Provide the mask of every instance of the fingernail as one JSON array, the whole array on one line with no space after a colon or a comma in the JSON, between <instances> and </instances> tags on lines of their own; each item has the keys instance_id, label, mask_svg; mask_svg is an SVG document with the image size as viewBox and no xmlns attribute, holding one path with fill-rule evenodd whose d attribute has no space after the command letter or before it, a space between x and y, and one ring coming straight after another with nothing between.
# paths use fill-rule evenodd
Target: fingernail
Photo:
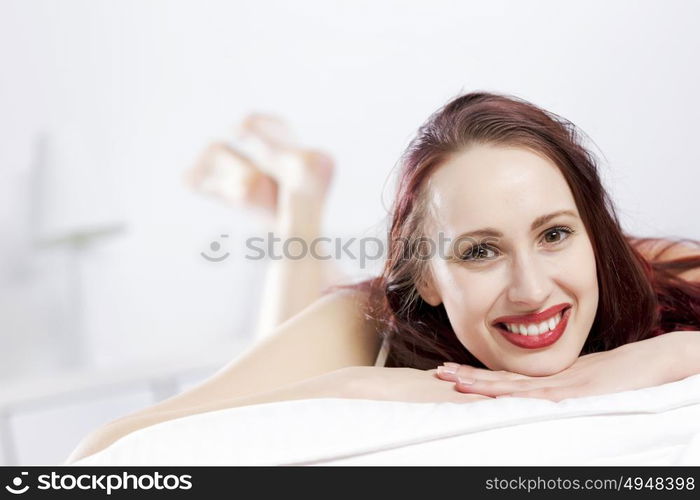
<instances>
[{"instance_id":1,"label":"fingernail","mask_svg":"<svg viewBox=\"0 0 700 500\"><path fill-rule=\"evenodd\" d=\"M459 368L460 365L458 363L450 362L444 362L443 365L447 367L451 367L456 369Z\"/></svg>"},{"instance_id":2,"label":"fingernail","mask_svg":"<svg viewBox=\"0 0 700 500\"><path fill-rule=\"evenodd\" d=\"M440 366L438 367L437 368L437 373L439 374L452 375L457 373L457 369L459 369L455 366Z\"/></svg>"},{"instance_id":3,"label":"fingernail","mask_svg":"<svg viewBox=\"0 0 700 500\"><path fill-rule=\"evenodd\" d=\"M476 380L475 379L467 378L461 377L463 376L458 376L458 383L464 385L470 385L474 384Z\"/></svg>"}]
</instances>

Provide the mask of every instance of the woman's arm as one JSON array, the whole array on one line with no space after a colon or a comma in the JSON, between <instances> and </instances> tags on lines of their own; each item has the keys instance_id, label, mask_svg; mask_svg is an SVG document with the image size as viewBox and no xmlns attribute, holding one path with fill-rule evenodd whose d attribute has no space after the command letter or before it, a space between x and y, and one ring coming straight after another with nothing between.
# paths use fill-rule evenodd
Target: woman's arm
<instances>
[{"instance_id":1,"label":"woman's arm","mask_svg":"<svg viewBox=\"0 0 700 500\"><path fill-rule=\"evenodd\" d=\"M340 398L382 400L412 402L441 402L464 403L478 401L491 398L482 395L474 394L463 394L454 390L453 385L440 380L436 375L436 370L420 370L408 368L391 368L360 366L343 368L315 377L297 382L262 393L225 400L210 402L201 406L149 413L127 417L111 423L87 437L68 459L66 463L70 463L95 453L107 447L120 438L139 429L166 421L201 413L242 406L246 406L279 401L320 398Z\"/></svg>"},{"instance_id":2,"label":"woman's arm","mask_svg":"<svg viewBox=\"0 0 700 500\"><path fill-rule=\"evenodd\" d=\"M159 422L214 409L279 400L312 397L318 386L304 386L299 394L290 384L322 375L345 367L373 365L379 349L380 340L375 327L363 317L362 308L366 295L361 292L345 290L326 295L297 315L279 326L271 336L253 346L244 354L231 362L205 381L183 393L111 422L89 435L71 456L71 461L92 453L124 434ZM323 397L329 393L321 391L318 397ZM284 390L278 393L274 390L284 386Z\"/></svg>"},{"instance_id":3,"label":"woman's arm","mask_svg":"<svg viewBox=\"0 0 700 500\"><path fill-rule=\"evenodd\" d=\"M199 406L217 400L230 399L268 391L272 389L348 366L372 366L379 350L380 340L375 327L364 318L362 311L365 294L352 291L339 291L322 297L297 315L280 325L270 337L255 343L245 353L233 360L209 378L194 388L138 412L140 414Z\"/></svg>"},{"instance_id":4,"label":"woman's arm","mask_svg":"<svg viewBox=\"0 0 700 500\"><path fill-rule=\"evenodd\" d=\"M608 351L593 353L579 357L573 365L563 371L549 376L535 377L504 371L495 372L466 365L452 365L438 369L438 376L443 380L455 382L457 391L499 397L508 396L541 398L559 401L564 399L619 392L661 385L682 379L700 373L700 331L675 331L651 338L627 344ZM458 379L466 381L475 380L472 384L462 383Z\"/></svg>"},{"instance_id":5,"label":"woman's arm","mask_svg":"<svg viewBox=\"0 0 700 500\"><path fill-rule=\"evenodd\" d=\"M343 373L342 369L302 382L298 382L257 394L220 400L211 400L197 406L177 405L173 404L167 405L167 409L158 409L158 405L111 422L88 435L71 454L65 463L69 464L103 450L122 437L140 429L163 422L192 415L229 408L287 400L344 396ZM182 395L190 402L194 401L192 393L188 392ZM201 399L200 393L197 398Z\"/></svg>"},{"instance_id":6,"label":"woman's arm","mask_svg":"<svg viewBox=\"0 0 700 500\"><path fill-rule=\"evenodd\" d=\"M679 357L677 361L677 379L682 379L696 374L700 374L700 331L676 331L662 335L662 337L666 335L672 335L679 341Z\"/></svg>"}]
</instances>

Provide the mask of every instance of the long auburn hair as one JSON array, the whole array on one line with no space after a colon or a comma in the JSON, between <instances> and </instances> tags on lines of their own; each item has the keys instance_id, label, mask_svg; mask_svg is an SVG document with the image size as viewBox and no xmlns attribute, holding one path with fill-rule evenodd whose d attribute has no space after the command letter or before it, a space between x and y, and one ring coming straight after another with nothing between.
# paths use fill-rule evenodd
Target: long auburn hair
<instances>
[{"instance_id":1,"label":"long auburn hair","mask_svg":"<svg viewBox=\"0 0 700 500\"><path fill-rule=\"evenodd\" d=\"M592 327L580 355L609 350L622 345L676 330L700 330L700 283L683 279L677 275L700 266L700 255L660 262L656 257L682 241L672 242L651 258L646 259L638 249L639 244L650 242L651 238L633 238L623 233L613 205L598 175L595 157L581 144L581 133L571 122L517 97L486 92L473 92L456 98L431 115L421 127L401 158L397 191L389 216L387 260L380 276L357 284L335 288L351 288L367 292L366 317L375 323L390 350L385 366L430 369L446 360L486 368L456 337L443 304L431 306L421 298L416 285L426 278L427 263L418 245L405 245L405 241L417 241L417 236L423 235L427 213L424 192L426 180L449 156L474 144L523 147L545 156L557 165L571 190L595 253L599 291L599 304Z\"/></svg>"}]
</instances>

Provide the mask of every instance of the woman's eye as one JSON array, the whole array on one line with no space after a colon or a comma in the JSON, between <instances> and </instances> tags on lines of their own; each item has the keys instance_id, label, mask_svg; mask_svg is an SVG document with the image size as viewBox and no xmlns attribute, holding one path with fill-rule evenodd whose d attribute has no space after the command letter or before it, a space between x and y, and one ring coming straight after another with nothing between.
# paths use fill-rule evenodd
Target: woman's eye
<instances>
[{"instance_id":1,"label":"woman's eye","mask_svg":"<svg viewBox=\"0 0 700 500\"><path fill-rule=\"evenodd\" d=\"M460 260L473 262L478 261L486 261L491 260L497 256L496 250L489 246L481 244L483 245L475 245L469 248L466 252L461 255ZM546 244L553 245L558 245L570 237L575 231L567 226L557 226L549 229L543 233L543 238Z\"/></svg>"},{"instance_id":2,"label":"woman's eye","mask_svg":"<svg viewBox=\"0 0 700 500\"><path fill-rule=\"evenodd\" d=\"M552 228L551 228L544 233L544 238L546 243L550 243L555 244L565 240L574 232L572 229L565 226L561 226Z\"/></svg>"},{"instance_id":3,"label":"woman's eye","mask_svg":"<svg viewBox=\"0 0 700 500\"><path fill-rule=\"evenodd\" d=\"M483 245L475 245L469 249L461 256L461 260L469 261L482 260L486 260L491 258L495 255L489 255L488 252L493 252L493 249Z\"/></svg>"}]
</instances>

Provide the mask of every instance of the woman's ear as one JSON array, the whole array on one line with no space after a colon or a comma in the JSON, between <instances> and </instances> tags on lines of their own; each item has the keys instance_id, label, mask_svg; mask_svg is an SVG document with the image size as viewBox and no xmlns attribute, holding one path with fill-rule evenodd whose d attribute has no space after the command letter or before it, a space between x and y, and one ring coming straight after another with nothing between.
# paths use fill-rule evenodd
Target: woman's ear
<instances>
[{"instance_id":1,"label":"woman's ear","mask_svg":"<svg viewBox=\"0 0 700 500\"><path fill-rule=\"evenodd\" d=\"M434 307L442 303L440 295L435 285L435 282L429 267L422 277L417 280L416 287L421 297L425 302Z\"/></svg>"}]
</instances>

